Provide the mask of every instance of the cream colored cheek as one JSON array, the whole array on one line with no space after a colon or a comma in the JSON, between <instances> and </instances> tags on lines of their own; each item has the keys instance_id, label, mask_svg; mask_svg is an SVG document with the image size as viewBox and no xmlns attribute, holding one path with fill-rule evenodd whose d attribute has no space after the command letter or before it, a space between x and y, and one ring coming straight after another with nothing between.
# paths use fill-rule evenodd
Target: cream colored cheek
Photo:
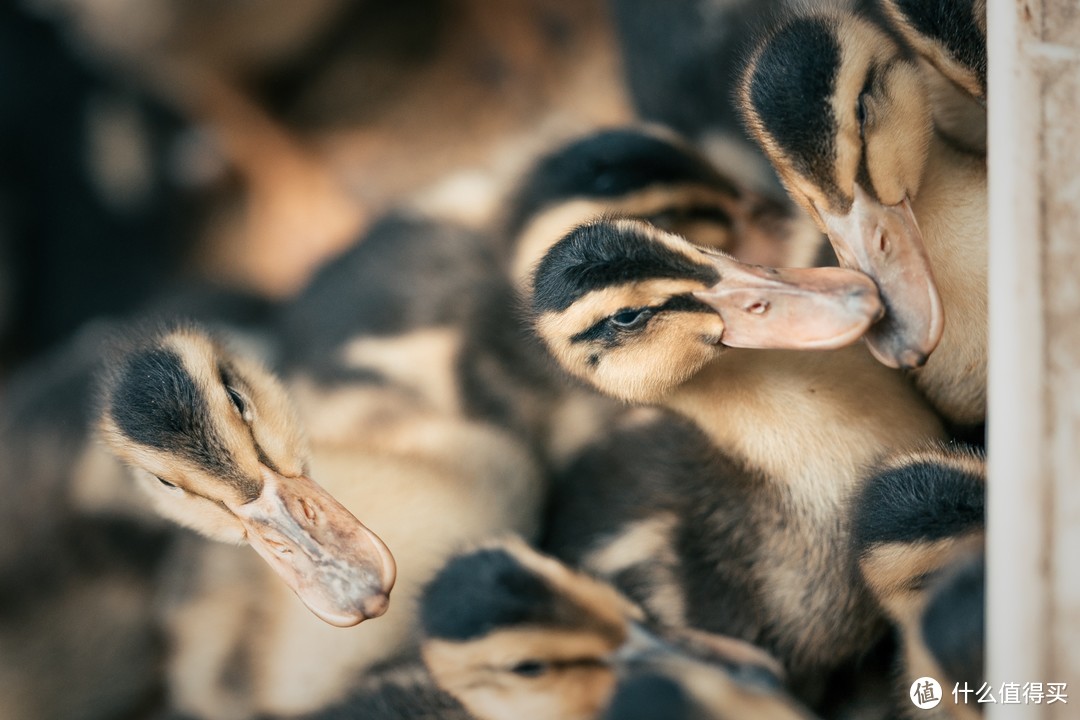
<instances>
[{"instance_id":1,"label":"cream colored cheek","mask_svg":"<svg viewBox=\"0 0 1080 720\"><path fill-rule=\"evenodd\" d=\"M869 139L867 148L869 172L874 186L873 190L882 204L887 206L896 205L917 192L925 159L925 152L917 123L909 122L878 129Z\"/></svg>"},{"instance_id":2,"label":"cream colored cheek","mask_svg":"<svg viewBox=\"0 0 1080 720\"><path fill-rule=\"evenodd\" d=\"M895 205L907 197L913 197L918 193L926 160L932 129L932 122L924 90L916 78L909 74L902 74L892 83L890 94L893 98L906 98L903 102L895 99L884 115L892 119L890 123L877 130L868 148L870 173L879 199L886 205Z\"/></svg>"},{"instance_id":3,"label":"cream colored cheek","mask_svg":"<svg viewBox=\"0 0 1080 720\"><path fill-rule=\"evenodd\" d=\"M233 544L245 543L246 533L241 523L224 510L205 499L190 496L178 488L170 488L161 484L156 478L148 473L140 472L137 482L141 489L148 494L155 509L160 515L184 527L190 528L203 535L218 541Z\"/></svg>"}]
</instances>

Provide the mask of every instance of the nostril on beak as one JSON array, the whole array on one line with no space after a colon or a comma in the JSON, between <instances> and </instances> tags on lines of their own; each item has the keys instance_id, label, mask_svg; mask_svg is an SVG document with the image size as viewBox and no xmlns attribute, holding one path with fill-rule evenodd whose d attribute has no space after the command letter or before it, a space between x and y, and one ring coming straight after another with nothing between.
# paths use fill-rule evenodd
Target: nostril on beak
<instances>
[{"instance_id":1,"label":"nostril on beak","mask_svg":"<svg viewBox=\"0 0 1080 720\"><path fill-rule=\"evenodd\" d=\"M766 313L770 307L770 303L764 300L760 300L751 304L744 308L746 312L760 315Z\"/></svg>"},{"instance_id":2,"label":"nostril on beak","mask_svg":"<svg viewBox=\"0 0 1080 720\"><path fill-rule=\"evenodd\" d=\"M889 252L891 245L890 240L887 233L881 232L878 239L878 245L881 253L886 254Z\"/></svg>"},{"instance_id":3,"label":"nostril on beak","mask_svg":"<svg viewBox=\"0 0 1080 720\"><path fill-rule=\"evenodd\" d=\"M301 512L303 516L308 522L313 524L318 518L318 513L317 508L311 500L302 497L299 501Z\"/></svg>"}]
</instances>

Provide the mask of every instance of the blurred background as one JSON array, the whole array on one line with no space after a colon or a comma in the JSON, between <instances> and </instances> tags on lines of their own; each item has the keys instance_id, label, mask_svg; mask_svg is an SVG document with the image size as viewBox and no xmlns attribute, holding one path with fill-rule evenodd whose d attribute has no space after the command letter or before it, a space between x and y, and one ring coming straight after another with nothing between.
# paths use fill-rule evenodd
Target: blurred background
<instances>
[{"instance_id":1,"label":"blurred background","mask_svg":"<svg viewBox=\"0 0 1080 720\"><path fill-rule=\"evenodd\" d=\"M608 6L603 0L411 0L390 3L371 0L224 0L20 0L0 8L0 366L4 373L65 338L92 317L125 313L179 281L205 280L277 298L297 290L321 260L350 244L380 212L408 197L452 207L463 219L483 223L512 179L540 151L595 126L619 123L630 117Z\"/></svg>"}]
</instances>

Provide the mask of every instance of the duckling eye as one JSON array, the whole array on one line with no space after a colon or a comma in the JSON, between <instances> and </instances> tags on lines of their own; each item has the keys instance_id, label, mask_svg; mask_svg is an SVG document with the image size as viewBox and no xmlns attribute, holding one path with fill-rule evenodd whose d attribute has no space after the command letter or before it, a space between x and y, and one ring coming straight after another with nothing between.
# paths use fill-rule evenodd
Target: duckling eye
<instances>
[{"instance_id":1,"label":"duckling eye","mask_svg":"<svg viewBox=\"0 0 1080 720\"><path fill-rule=\"evenodd\" d=\"M864 134L866 125L868 118L868 92L864 91L859 96L856 109L860 130L860 136Z\"/></svg>"},{"instance_id":2,"label":"duckling eye","mask_svg":"<svg viewBox=\"0 0 1080 720\"><path fill-rule=\"evenodd\" d=\"M550 666L546 663L536 660L529 660L516 664L510 671L522 677L531 678L539 677L547 672Z\"/></svg>"},{"instance_id":3,"label":"duckling eye","mask_svg":"<svg viewBox=\"0 0 1080 720\"><path fill-rule=\"evenodd\" d=\"M634 330L643 326L651 317L653 313L649 308L630 309L628 308L617 312L608 319L617 328L624 330Z\"/></svg>"},{"instance_id":4,"label":"duckling eye","mask_svg":"<svg viewBox=\"0 0 1080 720\"><path fill-rule=\"evenodd\" d=\"M251 414L243 397L240 392L226 384L225 389L232 403L237 411L245 421L251 422Z\"/></svg>"},{"instance_id":5,"label":"duckling eye","mask_svg":"<svg viewBox=\"0 0 1080 720\"><path fill-rule=\"evenodd\" d=\"M183 490L176 485L158 476L155 476L159 483L163 486L169 491L175 493L183 493Z\"/></svg>"}]
</instances>

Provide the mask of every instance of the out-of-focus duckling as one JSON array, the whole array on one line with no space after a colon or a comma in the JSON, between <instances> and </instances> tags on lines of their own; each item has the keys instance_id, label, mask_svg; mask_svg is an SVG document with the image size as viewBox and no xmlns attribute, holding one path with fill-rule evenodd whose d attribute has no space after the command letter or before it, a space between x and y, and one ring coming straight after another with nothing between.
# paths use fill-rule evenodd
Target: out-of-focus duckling
<instances>
[{"instance_id":1,"label":"out-of-focus duckling","mask_svg":"<svg viewBox=\"0 0 1080 720\"><path fill-rule=\"evenodd\" d=\"M527 288L536 265L553 243L576 225L605 216L635 217L687 238L699 245L725 251L747 263L799 267L812 264L819 250L822 238L807 218L790 207L742 186L720 172L677 135L660 129L628 127L595 132L558 149L538 161L524 179L511 202L506 232L513 242L511 274L519 287Z\"/></svg>"},{"instance_id":2,"label":"out-of-focus duckling","mask_svg":"<svg viewBox=\"0 0 1080 720\"><path fill-rule=\"evenodd\" d=\"M987 81L986 0L958 0L943 3L932 0L879 0L882 10L908 43L950 80L970 95L985 104Z\"/></svg>"},{"instance_id":3,"label":"out-of-focus duckling","mask_svg":"<svg viewBox=\"0 0 1080 720\"><path fill-rule=\"evenodd\" d=\"M942 3L923 0L878 0L884 22L895 29L922 58L922 68L937 133L946 142L955 148L982 156L986 154L987 119L986 114L986 9L984 0L977 0Z\"/></svg>"},{"instance_id":4,"label":"out-of-focus duckling","mask_svg":"<svg viewBox=\"0 0 1080 720\"><path fill-rule=\"evenodd\" d=\"M854 501L853 541L863 579L898 629L905 659L899 684L905 691L915 679L925 676L977 684L981 682L982 626L984 594L978 574L985 541L985 461L981 454L973 449L955 446L933 446L888 457L872 471L868 481ZM942 718L953 703L943 702L940 711ZM960 572L956 580L941 579Z\"/></svg>"},{"instance_id":5,"label":"out-of-focus duckling","mask_svg":"<svg viewBox=\"0 0 1080 720\"><path fill-rule=\"evenodd\" d=\"M756 521L769 553L755 562L759 551L748 551L741 577L753 577L750 606L766 620L742 626L800 679L864 651L880 618L871 601L852 579L849 569L847 499L862 483L866 466L888 453L942 436L941 424L902 375L875 362L862 348L803 353L725 349L724 344L753 346L770 342L783 347L835 347L852 341L876 315L855 281L838 269L775 271L748 268L636 221L622 220L579 227L554 245L537 270L533 303L537 331L565 369L606 393L628 401L660 404L694 421L743 480L716 479L740 498L731 507L753 507L756 497L769 497ZM744 531L737 533L726 545L735 548ZM733 516L739 527L756 526Z\"/></svg>"},{"instance_id":6,"label":"out-of-focus duckling","mask_svg":"<svg viewBox=\"0 0 1080 720\"><path fill-rule=\"evenodd\" d=\"M440 335L451 346L462 329L467 328L479 305L487 300L492 287L499 282L495 241L489 236L451 223L402 210L387 214L376 221L358 242L318 270L307 286L284 306L277 327L283 347L282 368L287 377L302 376L324 387L376 380L365 366L366 348L384 339L400 344L410 335L417 345L430 338L422 352L445 356L447 351L438 349ZM435 391L430 377L425 385L437 395L461 394L446 388ZM424 378L411 376L407 382L418 383ZM392 372L387 379L405 380ZM368 364L378 364L378 356Z\"/></svg>"},{"instance_id":7,"label":"out-of-focus duckling","mask_svg":"<svg viewBox=\"0 0 1080 720\"><path fill-rule=\"evenodd\" d=\"M0 506L0 698L0 717L22 720L104 720L141 715L160 701L163 693L165 645L153 602L161 572L181 530L155 514L131 488L131 481L121 463L94 439L94 389L117 324L101 320L86 326L71 341L19 368L0 387L0 494L6 499ZM167 288L140 316L163 318L181 313L242 328L260 320L269 307L263 299L202 282Z\"/></svg>"},{"instance_id":8,"label":"out-of-focus duckling","mask_svg":"<svg viewBox=\"0 0 1080 720\"><path fill-rule=\"evenodd\" d=\"M929 584L918 633L907 637L912 649L908 651L910 676L915 677L928 676L939 678L948 696L950 686L973 689L981 688L986 678L984 672L986 603L985 552L981 547L959 553ZM978 703L951 702L947 696L941 706L956 720L972 720L982 716Z\"/></svg>"},{"instance_id":9,"label":"out-of-focus duckling","mask_svg":"<svg viewBox=\"0 0 1080 720\"><path fill-rule=\"evenodd\" d=\"M714 712L703 717L805 718L809 716L782 692L779 665L761 650L737 640L701 633L669 631L657 633L647 627L640 609L609 587L511 540L484 546L451 559L424 592L421 613L425 638L422 648L425 661L439 685L459 699L479 720L507 720L518 717L582 720L622 716L608 705L619 690L645 682L642 676L661 675L679 684L688 695L709 688Z\"/></svg>"},{"instance_id":10,"label":"out-of-focus duckling","mask_svg":"<svg viewBox=\"0 0 1080 720\"><path fill-rule=\"evenodd\" d=\"M739 54L747 38L761 32L763 23L784 6L785 0L673 0L661 4L640 0L617 0L611 3L613 18L628 90L638 115L648 121L661 123L676 130L707 150L726 167L737 167L739 177L752 179L756 186L781 192L767 161L742 134L733 100L733 91L738 81Z\"/></svg>"},{"instance_id":11,"label":"out-of-focus duckling","mask_svg":"<svg viewBox=\"0 0 1080 720\"><path fill-rule=\"evenodd\" d=\"M885 458L869 475L867 482L855 500L853 541L858 550L860 568L869 586L892 617L900 623L918 616L922 606L926 579L946 565L959 546L973 545L981 547L985 528L985 462L980 453L967 447L934 446L903 452Z\"/></svg>"},{"instance_id":12,"label":"out-of-focus duckling","mask_svg":"<svg viewBox=\"0 0 1080 720\"><path fill-rule=\"evenodd\" d=\"M638 115L649 121L661 123L680 132L746 186L776 195L781 191L767 161L742 132L734 99L743 54L748 43L762 34L770 21L787 9L800 6L799 0L668 0L660 4L644 0L615 0L611 6L628 89ZM867 0L843 0L844 7L867 6Z\"/></svg>"},{"instance_id":13,"label":"out-of-focus duckling","mask_svg":"<svg viewBox=\"0 0 1080 720\"><path fill-rule=\"evenodd\" d=\"M255 362L227 351L224 346L194 328L178 328L139 342L116 361L104 385L101 432L113 452L140 471L136 474L161 514L219 541L250 544L318 617L334 625L348 626L385 613L396 572L394 560L384 543L324 489L307 477L310 458L302 427L280 382Z\"/></svg>"},{"instance_id":14,"label":"out-of-focus duckling","mask_svg":"<svg viewBox=\"0 0 1080 720\"><path fill-rule=\"evenodd\" d=\"M960 425L976 425L984 421L986 402L986 344L987 338L986 171L983 159L955 150L935 134L923 77L917 64L885 32L854 15L815 13L785 21L751 55L739 96L746 124L772 161L789 193L826 231L842 264L863 270L877 281L888 312L868 334L868 345L887 366L913 368L916 383L948 420Z\"/></svg>"}]
</instances>

